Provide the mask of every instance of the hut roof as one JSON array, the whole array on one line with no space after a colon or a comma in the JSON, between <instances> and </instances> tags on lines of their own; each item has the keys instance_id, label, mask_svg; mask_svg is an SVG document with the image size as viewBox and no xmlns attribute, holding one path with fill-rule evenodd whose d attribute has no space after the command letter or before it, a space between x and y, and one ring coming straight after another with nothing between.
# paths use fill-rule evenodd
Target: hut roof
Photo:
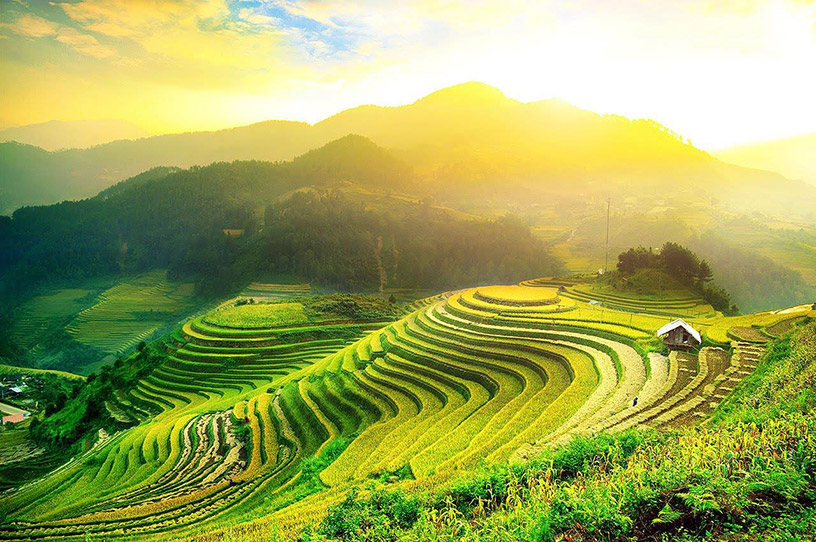
<instances>
[{"instance_id":1,"label":"hut roof","mask_svg":"<svg viewBox=\"0 0 816 542\"><path fill-rule=\"evenodd\" d=\"M685 329L690 335L695 338L698 343L702 343L702 341L700 333L685 321L681 319L677 319L660 328L657 332L657 336L659 337L668 333L674 329L681 327Z\"/></svg>"}]
</instances>

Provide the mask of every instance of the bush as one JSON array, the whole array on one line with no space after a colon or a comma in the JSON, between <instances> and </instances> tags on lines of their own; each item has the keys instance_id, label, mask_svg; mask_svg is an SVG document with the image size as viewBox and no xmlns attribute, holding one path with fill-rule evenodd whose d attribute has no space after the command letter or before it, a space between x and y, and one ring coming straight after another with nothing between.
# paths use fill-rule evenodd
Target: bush
<instances>
[{"instance_id":1,"label":"bush","mask_svg":"<svg viewBox=\"0 0 816 542\"><path fill-rule=\"evenodd\" d=\"M420 500L415 496L410 496L402 490L377 490L364 499L359 499L359 493L356 489L349 492L341 503L330 508L326 516L318 527L318 533L329 538L348 541L393 539L396 532L410 527L415 524L420 514Z\"/></svg>"}]
</instances>

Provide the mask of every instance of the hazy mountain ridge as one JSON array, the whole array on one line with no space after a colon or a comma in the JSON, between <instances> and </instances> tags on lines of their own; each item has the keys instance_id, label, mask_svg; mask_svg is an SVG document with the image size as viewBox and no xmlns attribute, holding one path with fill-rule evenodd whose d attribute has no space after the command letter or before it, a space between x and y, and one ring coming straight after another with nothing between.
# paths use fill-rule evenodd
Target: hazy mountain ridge
<instances>
[{"instance_id":1,"label":"hazy mountain ridge","mask_svg":"<svg viewBox=\"0 0 816 542\"><path fill-rule=\"evenodd\" d=\"M351 181L363 186L393 190L412 181L411 169L368 140L359 136L346 136L289 162L237 161L187 169L157 168L123 182L90 199L45 206L20 208L10 217L0 217L0 285L10 297L43 280L81 278L109 273L132 272L171 265L184 252L213 250L223 238L223 228L257 231L265 207L276 202L279 197L302 187L330 188L335 183ZM193 249L196 239L208 241Z\"/></svg>"},{"instance_id":2,"label":"hazy mountain ridge","mask_svg":"<svg viewBox=\"0 0 816 542\"><path fill-rule=\"evenodd\" d=\"M290 159L315 147L306 135L310 125L285 121L269 121L244 127L213 132L197 132L156 136L137 140L118 141L86 149L76 149L54 152L41 151L38 163L32 166L38 180L36 192L29 188L30 173L21 167L4 175L0 184L0 212L8 213L23 205L47 204L62 200L89 197L118 182L158 166L185 167L242 159L259 159L273 161ZM0 163L5 171L7 163L25 162L20 149L26 147L16 143L0 143Z\"/></svg>"},{"instance_id":3,"label":"hazy mountain ridge","mask_svg":"<svg viewBox=\"0 0 816 542\"><path fill-rule=\"evenodd\" d=\"M816 189L768 172L751 171L720 162L657 123L589 112L557 100L523 103L507 97L497 89L480 83L468 83L437 91L409 105L393 107L363 106L344 111L315 124L281 121L269 121L227 130L158 136L132 141L119 141L87 149L51 153L38 164L36 190L31 190L25 169L13 169L2 181L0 209L7 213L20 205L52 202L67 198L87 197L121 180L157 166L186 167L236 159L287 160L349 134L361 134L411 165L426 182L427 191L448 202L463 197L501 197L526 203L554 192L561 195L578 190L625 196L645 190L681 192L684 197L708 201L713 198L742 210L754 210L753 201L761 200L769 212L807 211L816 205ZM25 162L13 155L21 149L12 145L0 153L2 161Z\"/></svg>"},{"instance_id":4,"label":"hazy mountain ridge","mask_svg":"<svg viewBox=\"0 0 816 542\"><path fill-rule=\"evenodd\" d=\"M790 178L802 180L816 186L816 134L807 134L793 137L734 146L714 151L713 155L725 161L751 168L777 171Z\"/></svg>"},{"instance_id":5,"label":"hazy mountain ridge","mask_svg":"<svg viewBox=\"0 0 816 542\"><path fill-rule=\"evenodd\" d=\"M149 135L144 129L132 123L117 119L61 121L56 120L16 127L8 128L0 130L0 142L14 141L39 147L45 150L53 151L63 149L86 148L118 140L143 138Z\"/></svg>"}]
</instances>

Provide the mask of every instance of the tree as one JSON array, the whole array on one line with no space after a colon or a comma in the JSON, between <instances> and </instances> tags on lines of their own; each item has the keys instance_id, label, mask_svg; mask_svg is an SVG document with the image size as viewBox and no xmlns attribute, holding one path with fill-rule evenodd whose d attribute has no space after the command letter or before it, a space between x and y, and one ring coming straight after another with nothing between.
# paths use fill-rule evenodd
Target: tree
<instances>
[{"instance_id":1,"label":"tree","mask_svg":"<svg viewBox=\"0 0 816 542\"><path fill-rule=\"evenodd\" d=\"M702 260L699 265L697 276L697 287L702 290L704 288L705 284L713 280L713 272L710 266L706 260Z\"/></svg>"},{"instance_id":2,"label":"tree","mask_svg":"<svg viewBox=\"0 0 816 542\"><path fill-rule=\"evenodd\" d=\"M676 243L666 242L661 249L660 258L662 265L666 272L674 277L687 286L693 286L695 278L699 276L700 264L696 255L688 249Z\"/></svg>"},{"instance_id":3,"label":"tree","mask_svg":"<svg viewBox=\"0 0 816 542\"><path fill-rule=\"evenodd\" d=\"M641 246L636 248L631 248L618 256L618 260L617 269L623 273L630 274L640 269L658 267L659 265L659 257L650 249L646 249Z\"/></svg>"}]
</instances>

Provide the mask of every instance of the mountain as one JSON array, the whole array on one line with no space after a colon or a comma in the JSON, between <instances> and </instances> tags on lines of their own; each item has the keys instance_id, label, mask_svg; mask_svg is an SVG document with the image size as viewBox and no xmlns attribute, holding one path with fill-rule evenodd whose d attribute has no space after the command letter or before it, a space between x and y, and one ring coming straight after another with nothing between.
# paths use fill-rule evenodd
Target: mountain
<instances>
[{"instance_id":1,"label":"mountain","mask_svg":"<svg viewBox=\"0 0 816 542\"><path fill-rule=\"evenodd\" d=\"M287 160L349 134L363 135L411 165L423 181L426 193L450 204L494 202L496 206L549 204L553 199L582 197L584 201L605 200L607 196L649 198L648 206L664 200L709 203L713 201L740 211L755 211L759 200L765 213L813 214L816 204L816 189L799 182L786 179L777 174L738 167L721 161L696 148L657 122L591 113L557 100L523 103L505 96L499 90L480 83L468 83L437 91L409 105L394 107L364 106L344 111L312 126L304 123L271 121L228 130L159 136L132 141L119 141L87 149L52 152L31 168L39 179L32 190L25 167L11 168L0 183L0 210L7 212L21 205L52 202L67 198L87 197L112 184L156 166L186 167L236 159ZM0 170L6 163L25 164L28 159L17 155L35 152L12 143L10 148L0 150Z\"/></svg>"},{"instance_id":2,"label":"mountain","mask_svg":"<svg viewBox=\"0 0 816 542\"><path fill-rule=\"evenodd\" d=\"M408 197L390 196L416 183L410 167L362 136L349 135L287 162L238 161L180 170L158 168L122 183L94 198L45 206L20 208L10 217L0 217L0 298L22 297L36 285L169 268L170 278L198 280L201 294L224 295L244 282L280 273L305 277L338 288L375 288L384 281L398 285L447 288L461 282L492 280L518 280L532 274L552 272L558 267L526 225L516 221L475 219ZM374 207L366 199L344 194L349 185L369 194L382 194ZM474 247L488 243L475 254Z\"/></svg>"},{"instance_id":3,"label":"mountain","mask_svg":"<svg viewBox=\"0 0 816 542\"><path fill-rule=\"evenodd\" d=\"M814 158L816 154L816 134L809 134L780 139L735 146L715 151L712 153L721 160L746 167L775 171L793 179L800 179L816 186L816 162Z\"/></svg>"},{"instance_id":4,"label":"mountain","mask_svg":"<svg viewBox=\"0 0 816 542\"><path fill-rule=\"evenodd\" d=\"M73 148L85 148L122 139L135 139L144 137L149 134L140 127L127 121L115 119L99 119L101 120L51 121L0 130L0 142L14 141L39 147L50 151Z\"/></svg>"},{"instance_id":5,"label":"mountain","mask_svg":"<svg viewBox=\"0 0 816 542\"><path fill-rule=\"evenodd\" d=\"M315 125L316 130L326 132L332 137L352 132L362 134L383 146L411 157L412 161L430 168L449 166L464 160L475 160L487 166L492 165L524 173L536 170L570 169L588 159L592 168L618 165L628 160L662 160L668 157L690 160L705 159L705 153L685 144L664 128L649 121L631 121L622 117L600 115L574 107L560 100L547 100L530 103L523 103L507 97L499 90L480 83L467 83L435 92L409 105L397 107L364 106L342 112Z\"/></svg>"},{"instance_id":6,"label":"mountain","mask_svg":"<svg viewBox=\"0 0 816 542\"><path fill-rule=\"evenodd\" d=\"M199 132L156 136L137 140L122 140L86 149L74 149L50 152L13 142L0 144L0 213L9 213L20 206L46 204L64 200L90 197L122 180L158 166L187 167L222 161L254 159L273 161L288 160L318 146L311 136L311 126L305 123L282 121L269 121L239 128L210 132Z\"/></svg>"}]
</instances>

